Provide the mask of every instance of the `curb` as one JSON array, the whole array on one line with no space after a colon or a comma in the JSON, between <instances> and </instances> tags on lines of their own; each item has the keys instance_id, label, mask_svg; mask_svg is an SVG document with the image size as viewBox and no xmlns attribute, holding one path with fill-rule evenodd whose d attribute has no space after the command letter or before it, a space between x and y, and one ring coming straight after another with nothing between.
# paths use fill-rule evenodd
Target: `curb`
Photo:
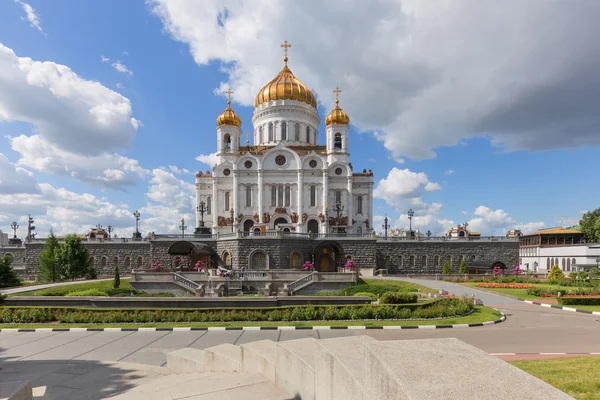
<instances>
[{"instance_id":1,"label":"curb","mask_svg":"<svg viewBox=\"0 0 600 400\"><path fill-rule=\"evenodd\" d=\"M552 356L557 355L576 355L585 356L590 355L599 356L600 352L578 353L553 352L541 352L539 353L489 353L490 355L495 356L510 356L533 355Z\"/></svg>"},{"instance_id":2,"label":"curb","mask_svg":"<svg viewBox=\"0 0 600 400\"><path fill-rule=\"evenodd\" d=\"M516 299L525 303L540 306L542 307L558 309L566 311L575 312L593 315L597 315L600 316L600 312L573 308L569 307L560 306L528 300Z\"/></svg>"},{"instance_id":3,"label":"curb","mask_svg":"<svg viewBox=\"0 0 600 400\"><path fill-rule=\"evenodd\" d=\"M107 328L16 328L0 329L0 332L100 332L104 331L109 332L117 332L121 331L132 332L141 331L139 332L171 331L175 332L188 331L252 331L275 330L279 331L288 330L370 330L374 329L385 330L433 329L451 329L479 327L493 325L506 321L506 315L500 311L496 310L501 313L502 317L496 320L479 323L465 324L433 325L397 326L311 326L274 326L240 327L184 327L162 328L151 327L131 328L112 327Z\"/></svg>"}]
</instances>

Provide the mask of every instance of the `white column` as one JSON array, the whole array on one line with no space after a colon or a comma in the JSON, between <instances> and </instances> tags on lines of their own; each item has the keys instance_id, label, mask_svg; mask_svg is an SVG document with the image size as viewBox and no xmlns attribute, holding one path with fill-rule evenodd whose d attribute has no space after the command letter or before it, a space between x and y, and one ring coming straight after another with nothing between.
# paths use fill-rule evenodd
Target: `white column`
<instances>
[{"instance_id":1,"label":"white column","mask_svg":"<svg viewBox=\"0 0 600 400\"><path fill-rule=\"evenodd\" d=\"M302 225L303 205L303 171L304 170L300 169L297 172L297 203L298 223L298 227L301 223Z\"/></svg>"},{"instance_id":2,"label":"white column","mask_svg":"<svg viewBox=\"0 0 600 400\"><path fill-rule=\"evenodd\" d=\"M324 227L328 227L328 214L327 210L328 206L328 170L324 168L323 173L323 180L322 187L323 185L322 204L322 212L325 217L325 220ZM326 232L324 233L328 233L330 232Z\"/></svg>"},{"instance_id":3,"label":"white column","mask_svg":"<svg viewBox=\"0 0 600 400\"><path fill-rule=\"evenodd\" d=\"M238 189L238 171L235 167L233 170L233 200L231 205L230 203L230 207L233 207L233 212L234 210L233 217L232 226L236 226L237 216L239 213L239 209L238 204L239 206Z\"/></svg>"},{"instance_id":4,"label":"white column","mask_svg":"<svg viewBox=\"0 0 600 400\"><path fill-rule=\"evenodd\" d=\"M217 197L217 190L218 182L217 178L213 178L212 181L212 194L211 211L210 218L212 222L212 233L216 233L216 225L218 213L218 205L219 205Z\"/></svg>"},{"instance_id":5,"label":"white column","mask_svg":"<svg viewBox=\"0 0 600 400\"><path fill-rule=\"evenodd\" d=\"M259 218L259 223L263 223L263 202L264 192L263 177L263 173L262 169L260 169L256 172L258 172L258 194L257 198L258 198L257 202Z\"/></svg>"},{"instance_id":6,"label":"white column","mask_svg":"<svg viewBox=\"0 0 600 400\"><path fill-rule=\"evenodd\" d=\"M347 206L348 224L351 228L352 227L353 211L353 192L352 181L352 177L348 177L347 179L347 183L348 197Z\"/></svg>"}]
</instances>

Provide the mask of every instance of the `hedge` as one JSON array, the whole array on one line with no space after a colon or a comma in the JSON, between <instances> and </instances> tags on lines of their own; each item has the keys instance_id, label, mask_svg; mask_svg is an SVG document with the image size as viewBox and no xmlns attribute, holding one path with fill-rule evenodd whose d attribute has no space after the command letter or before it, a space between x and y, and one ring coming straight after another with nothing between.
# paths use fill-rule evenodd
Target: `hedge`
<instances>
[{"instance_id":1,"label":"hedge","mask_svg":"<svg viewBox=\"0 0 600 400\"><path fill-rule=\"evenodd\" d=\"M360 296L367 297L371 298L372 301L377 301L378 296L376 294L369 292L359 292L352 295L355 296Z\"/></svg>"},{"instance_id":2,"label":"hedge","mask_svg":"<svg viewBox=\"0 0 600 400\"><path fill-rule=\"evenodd\" d=\"M380 299L380 304L405 304L416 303L418 298L416 294L412 293L392 292L387 292L382 295Z\"/></svg>"},{"instance_id":3,"label":"hedge","mask_svg":"<svg viewBox=\"0 0 600 400\"><path fill-rule=\"evenodd\" d=\"M368 305L346 306L305 306L253 309L182 309L147 310L143 309L93 309L71 308L15 307L0 307L0 323L48 323L52 322L67 323L177 323L268 321L309 321L354 320L409 319L426 319L451 317L463 315L471 311L473 306L469 299L450 298L419 305Z\"/></svg>"},{"instance_id":4,"label":"hedge","mask_svg":"<svg viewBox=\"0 0 600 400\"><path fill-rule=\"evenodd\" d=\"M70 292L65 295L65 297L70 297L89 296L107 296L107 293L103 291L96 289L88 289L86 290Z\"/></svg>"},{"instance_id":5,"label":"hedge","mask_svg":"<svg viewBox=\"0 0 600 400\"><path fill-rule=\"evenodd\" d=\"M596 306L600 306L600 296L598 297L562 297L558 298L558 303L561 305L583 305Z\"/></svg>"}]
</instances>

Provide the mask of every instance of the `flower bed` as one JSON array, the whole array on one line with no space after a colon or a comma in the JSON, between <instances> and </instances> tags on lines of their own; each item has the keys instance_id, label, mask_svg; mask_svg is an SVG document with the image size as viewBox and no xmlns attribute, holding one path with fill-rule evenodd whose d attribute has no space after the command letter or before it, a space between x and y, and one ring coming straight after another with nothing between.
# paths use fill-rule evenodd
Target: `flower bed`
<instances>
[{"instance_id":1,"label":"flower bed","mask_svg":"<svg viewBox=\"0 0 600 400\"><path fill-rule=\"evenodd\" d=\"M503 283L488 282L484 283L479 283L475 286L485 288L493 288L514 289L530 289L535 287L535 286L531 284L509 283Z\"/></svg>"}]
</instances>

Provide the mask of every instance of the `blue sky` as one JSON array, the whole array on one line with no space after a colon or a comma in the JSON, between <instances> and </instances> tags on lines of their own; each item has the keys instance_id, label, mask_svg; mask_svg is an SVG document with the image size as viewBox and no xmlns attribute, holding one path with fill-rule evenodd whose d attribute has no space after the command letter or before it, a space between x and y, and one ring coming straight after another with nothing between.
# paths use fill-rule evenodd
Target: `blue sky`
<instances>
[{"instance_id":1,"label":"blue sky","mask_svg":"<svg viewBox=\"0 0 600 400\"><path fill-rule=\"evenodd\" d=\"M580 41L595 35L594 12L585 1L566 11L559 2L543 7L507 1L502 14L494 13L493 7L470 8L467 2L442 2L434 9L414 1L397 2L395 13L376 1L371 8L351 1L336 9L335 3L308 2L294 5L259 1L197 2L153 1L31 1L0 3L0 66L9 64L0 75L0 229L6 232L14 219L24 226L27 212L37 217L40 236L49 230L84 233L90 226L111 224L120 235L130 236L134 222L131 212L142 211L142 231L176 231L181 217L191 218L194 206L193 173L209 168L195 158L213 154L216 147L215 120L226 104L223 90L230 85L234 91L234 108L243 119L242 131L251 131L252 102L257 90L277 74L282 64L281 41L291 41L290 68L317 94L322 120L333 106L333 88L341 86L340 104L351 116L350 152L354 170L373 169L376 182L374 213L378 227L387 213L394 227L407 228L406 210L416 209L413 226L438 234L463 221L484 234L497 235L515 227L530 232L540 228L577 223L582 211L597 208L600 190L594 183L599 141L597 112L591 104L600 97L599 54L593 41ZM563 29L545 30L545 25L529 26L548 17ZM564 46L561 57L547 57L558 44ZM320 128L320 143L324 143L324 122ZM520 36L509 34L521 25Z\"/></svg>"}]
</instances>

